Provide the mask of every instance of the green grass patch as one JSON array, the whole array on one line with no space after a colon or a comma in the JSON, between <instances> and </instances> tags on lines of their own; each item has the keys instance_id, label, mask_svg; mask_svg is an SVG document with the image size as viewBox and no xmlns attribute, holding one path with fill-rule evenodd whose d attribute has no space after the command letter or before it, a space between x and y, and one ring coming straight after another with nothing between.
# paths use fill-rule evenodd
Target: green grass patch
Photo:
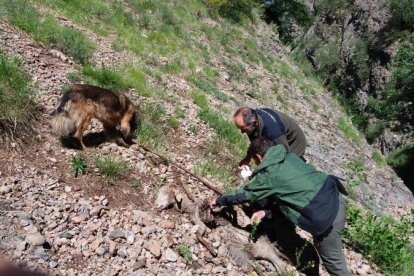
<instances>
[{"instance_id":1,"label":"green grass patch","mask_svg":"<svg viewBox=\"0 0 414 276\"><path fill-rule=\"evenodd\" d=\"M343 132L346 137L356 144L359 145L361 144L361 139L359 135L355 129L349 124L347 122L344 118L340 118L337 122L337 125L339 129Z\"/></svg>"},{"instance_id":2,"label":"green grass patch","mask_svg":"<svg viewBox=\"0 0 414 276\"><path fill-rule=\"evenodd\" d=\"M221 139L226 142L228 147L235 156L240 157L244 152L247 148L247 142L234 125L233 123L225 120L219 115L215 112L213 112L208 109L201 109L198 114L199 118L202 120L212 128L215 129L217 135L219 139Z\"/></svg>"},{"instance_id":3,"label":"green grass patch","mask_svg":"<svg viewBox=\"0 0 414 276\"><path fill-rule=\"evenodd\" d=\"M382 154L377 150L374 150L372 153L372 158L376 163L377 165L382 166L386 165L386 163L385 159L384 159Z\"/></svg>"},{"instance_id":4,"label":"green grass patch","mask_svg":"<svg viewBox=\"0 0 414 276\"><path fill-rule=\"evenodd\" d=\"M208 107L208 102L207 98L201 91L197 90L193 90L191 93L191 97L192 97L194 103L202 109L207 109Z\"/></svg>"},{"instance_id":5,"label":"green grass patch","mask_svg":"<svg viewBox=\"0 0 414 276\"><path fill-rule=\"evenodd\" d=\"M351 198L352 197L354 196L354 188L359 185L364 183L366 180L366 175L365 166L362 158L360 158L347 162L345 165L347 176L348 178L347 189Z\"/></svg>"},{"instance_id":6,"label":"green grass patch","mask_svg":"<svg viewBox=\"0 0 414 276\"><path fill-rule=\"evenodd\" d=\"M98 169L101 174L110 182L112 183L117 179L123 175L128 169L127 163L125 160L121 160L111 155L106 155L108 156L96 156L94 157L95 165Z\"/></svg>"},{"instance_id":7,"label":"green grass patch","mask_svg":"<svg viewBox=\"0 0 414 276\"><path fill-rule=\"evenodd\" d=\"M28 122L34 113L35 107L33 100L33 91L29 84L29 79L26 73L22 69L20 60L16 57L8 58L0 52L0 129L2 129L7 136L8 134L13 135L21 127L26 126Z\"/></svg>"},{"instance_id":8,"label":"green grass patch","mask_svg":"<svg viewBox=\"0 0 414 276\"><path fill-rule=\"evenodd\" d=\"M223 91L219 90L212 80L209 79L204 77L192 76L193 77L188 77L188 80L192 82L196 87L205 92L214 96L219 100L224 102L228 102L229 98Z\"/></svg>"},{"instance_id":9,"label":"green grass patch","mask_svg":"<svg viewBox=\"0 0 414 276\"><path fill-rule=\"evenodd\" d=\"M82 68L82 72L84 76L85 83L93 85L97 85L112 91L121 91L129 87L124 77L120 72L115 69L103 67L101 68L94 68L88 65Z\"/></svg>"},{"instance_id":10,"label":"green grass patch","mask_svg":"<svg viewBox=\"0 0 414 276\"><path fill-rule=\"evenodd\" d=\"M360 209L352 205L348 205L347 212L347 226L344 232L344 237L347 243L372 261L381 268L386 275L410 275L410 269L414 268L414 253L410 246L410 242L409 238L412 234L414 230L413 217L409 218L403 218L398 222L389 217L377 217L370 213L364 212Z\"/></svg>"},{"instance_id":11,"label":"green grass patch","mask_svg":"<svg viewBox=\"0 0 414 276\"><path fill-rule=\"evenodd\" d=\"M164 109L161 105L157 104L147 104L141 108L140 112L141 118L141 127L138 133L138 139L139 143L146 145L154 149L159 149L166 144L166 139L165 135L163 131L163 118L165 117L166 113Z\"/></svg>"},{"instance_id":12,"label":"green grass patch","mask_svg":"<svg viewBox=\"0 0 414 276\"><path fill-rule=\"evenodd\" d=\"M178 118L174 116L172 116L168 118L167 122L170 127L176 130L178 127L180 122Z\"/></svg>"},{"instance_id":13,"label":"green grass patch","mask_svg":"<svg viewBox=\"0 0 414 276\"><path fill-rule=\"evenodd\" d=\"M4 8L6 17L10 23L32 35L35 40L44 44L47 46L57 48L65 54L72 57L76 61L82 64L87 63L91 56L95 48L95 44L90 40L81 32L68 27L61 26L58 21L48 14L42 15L33 7L30 1L24 0L15 0L13 1L1 1L0 3Z\"/></svg>"},{"instance_id":14,"label":"green grass patch","mask_svg":"<svg viewBox=\"0 0 414 276\"><path fill-rule=\"evenodd\" d=\"M166 73L170 73L175 74L180 73L184 68L184 64L182 63L182 59L179 57L175 57L174 59L168 62L163 66L162 71Z\"/></svg>"}]
</instances>

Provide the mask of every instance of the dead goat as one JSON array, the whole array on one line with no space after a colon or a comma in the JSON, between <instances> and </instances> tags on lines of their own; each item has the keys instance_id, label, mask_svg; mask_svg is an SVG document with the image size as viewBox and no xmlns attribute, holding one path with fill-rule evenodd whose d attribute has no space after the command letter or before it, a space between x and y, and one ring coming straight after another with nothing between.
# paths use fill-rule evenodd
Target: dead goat
<instances>
[{"instance_id":1,"label":"dead goat","mask_svg":"<svg viewBox=\"0 0 414 276\"><path fill-rule=\"evenodd\" d=\"M295 268L283 260L284 256L269 240L266 236L260 236L254 243L249 240L249 232L234 225L234 220L228 217L220 217L214 218L207 202L197 203L192 201L184 194L179 191L177 186L163 186L159 191L155 204L155 209L159 211L169 208L173 208L179 212L189 214L193 223L200 226L196 235L198 239L215 257L218 253L211 243L203 237L208 225L216 225L216 231L221 232L224 243L224 252L235 266L239 267L246 272L251 272L256 268L253 259L261 259L270 262L274 267L277 272L295 272ZM245 216L240 215L236 220L245 224L251 221Z\"/></svg>"}]
</instances>

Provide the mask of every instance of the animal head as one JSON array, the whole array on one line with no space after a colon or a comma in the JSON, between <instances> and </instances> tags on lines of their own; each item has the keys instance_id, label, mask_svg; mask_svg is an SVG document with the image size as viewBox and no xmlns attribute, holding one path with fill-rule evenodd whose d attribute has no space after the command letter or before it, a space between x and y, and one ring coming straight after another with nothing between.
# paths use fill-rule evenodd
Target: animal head
<instances>
[{"instance_id":1,"label":"animal head","mask_svg":"<svg viewBox=\"0 0 414 276\"><path fill-rule=\"evenodd\" d=\"M131 118L130 123L130 131L128 135L128 139L135 139L141 126L141 118L139 115L139 111L136 107Z\"/></svg>"}]
</instances>

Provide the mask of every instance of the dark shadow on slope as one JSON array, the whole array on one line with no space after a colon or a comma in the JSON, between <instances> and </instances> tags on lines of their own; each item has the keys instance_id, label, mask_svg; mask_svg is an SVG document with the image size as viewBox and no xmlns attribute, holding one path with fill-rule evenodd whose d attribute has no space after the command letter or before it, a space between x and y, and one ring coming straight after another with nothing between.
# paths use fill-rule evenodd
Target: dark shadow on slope
<instances>
[{"instance_id":1,"label":"dark shadow on slope","mask_svg":"<svg viewBox=\"0 0 414 276\"><path fill-rule=\"evenodd\" d=\"M414 146L405 146L402 150L392 154L387 158L387 163L392 166L395 171L399 177L403 180L405 184L411 191L414 195Z\"/></svg>"}]
</instances>

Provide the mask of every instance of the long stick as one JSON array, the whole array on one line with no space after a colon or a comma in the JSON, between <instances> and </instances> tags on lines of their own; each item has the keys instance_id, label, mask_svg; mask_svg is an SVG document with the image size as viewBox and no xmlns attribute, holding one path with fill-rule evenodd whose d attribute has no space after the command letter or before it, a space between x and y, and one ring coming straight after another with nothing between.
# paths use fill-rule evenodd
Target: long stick
<instances>
[{"instance_id":1,"label":"long stick","mask_svg":"<svg viewBox=\"0 0 414 276\"><path fill-rule=\"evenodd\" d=\"M216 187L212 184L206 180L196 175L184 167L170 160L146 147L142 145L139 145L140 147L146 151L151 153L159 157L166 162L178 168L191 175L191 176L195 178L206 186L210 189L217 193L217 194L222 195L223 193L220 189Z\"/></svg>"}]
</instances>

